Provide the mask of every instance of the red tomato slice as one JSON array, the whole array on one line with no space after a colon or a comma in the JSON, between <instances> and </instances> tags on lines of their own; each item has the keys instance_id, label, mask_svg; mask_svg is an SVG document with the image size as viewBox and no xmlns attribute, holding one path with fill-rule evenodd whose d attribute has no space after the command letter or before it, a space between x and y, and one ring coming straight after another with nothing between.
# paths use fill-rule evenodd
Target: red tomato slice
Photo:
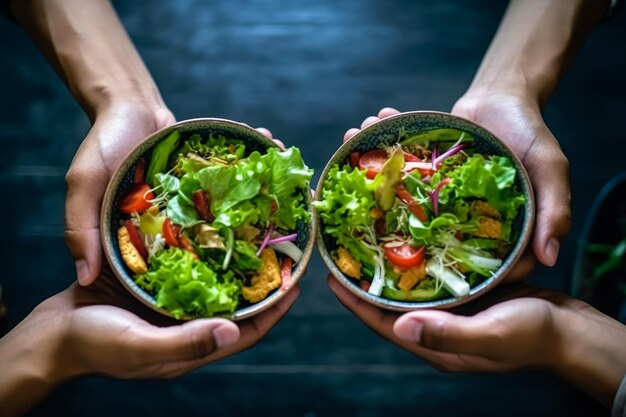
<instances>
[{"instance_id":1,"label":"red tomato slice","mask_svg":"<svg viewBox=\"0 0 626 417\"><path fill-rule=\"evenodd\" d=\"M135 166L134 183L135 187L145 183L145 177L146 161L142 158L140 158L137 162Z\"/></svg>"},{"instance_id":2,"label":"red tomato slice","mask_svg":"<svg viewBox=\"0 0 626 417\"><path fill-rule=\"evenodd\" d=\"M367 178L373 179L382 169L384 165L389 158L388 153L384 150L374 150L366 153L360 157L359 162L359 168L365 170Z\"/></svg>"},{"instance_id":3,"label":"red tomato slice","mask_svg":"<svg viewBox=\"0 0 626 417\"><path fill-rule=\"evenodd\" d=\"M406 162L421 162L422 160L418 157L417 156L410 153L406 153L405 151L404 156L404 158Z\"/></svg>"},{"instance_id":4,"label":"red tomato slice","mask_svg":"<svg viewBox=\"0 0 626 417\"><path fill-rule=\"evenodd\" d=\"M365 291L368 292L371 285L371 283L365 280L360 280L359 283L360 288Z\"/></svg>"},{"instance_id":5,"label":"red tomato slice","mask_svg":"<svg viewBox=\"0 0 626 417\"><path fill-rule=\"evenodd\" d=\"M193 194L195 208L201 218L206 221L211 222L216 219L211 211L208 197L203 190L198 190Z\"/></svg>"},{"instance_id":6,"label":"red tomato slice","mask_svg":"<svg viewBox=\"0 0 626 417\"><path fill-rule=\"evenodd\" d=\"M386 256L390 262L399 267L404 268L412 268L424 261L425 253L425 247L416 248L406 243L399 246L392 246L384 245L384 251Z\"/></svg>"},{"instance_id":7,"label":"red tomato slice","mask_svg":"<svg viewBox=\"0 0 626 417\"><path fill-rule=\"evenodd\" d=\"M190 242L188 238L183 234L181 234L179 238L180 246L185 250L191 253L195 259L199 259L199 257L196 252L193 246Z\"/></svg>"},{"instance_id":8,"label":"red tomato slice","mask_svg":"<svg viewBox=\"0 0 626 417\"><path fill-rule=\"evenodd\" d=\"M180 230L180 228L172 223L167 217L163 224L163 236L167 244L171 247L180 247L180 243L178 237Z\"/></svg>"},{"instance_id":9,"label":"red tomato slice","mask_svg":"<svg viewBox=\"0 0 626 417\"><path fill-rule=\"evenodd\" d=\"M359 161L361 156L360 152L356 151L351 153L349 158L351 166L356 167L360 166L359 165Z\"/></svg>"},{"instance_id":10,"label":"red tomato slice","mask_svg":"<svg viewBox=\"0 0 626 417\"><path fill-rule=\"evenodd\" d=\"M288 282L290 282L292 270L293 261L291 257L286 256L283 260L281 269L281 273L280 273L283 283Z\"/></svg>"},{"instance_id":11,"label":"red tomato slice","mask_svg":"<svg viewBox=\"0 0 626 417\"><path fill-rule=\"evenodd\" d=\"M424 222L429 221L425 210L422 205L415 201L414 199L403 184L398 184L396 187L396 193L401 200L406 204L407 204L408 208L420 221Z\"/></svg>"},{"instance_id":12,"label":"red tomato slice","mask_svg":"<svg viewBox=\"0 0 626 417\"><path fill-rule=\"evenodd\" d=\"M127 214L134 212L142 213L151 207L152 203L148 201L154 199L155 197L149 185L144 183L135 186L130 191L121 201L119 207L121 211Z\"/></svg>"},{"instance_id":13,"label":"red tomato slice","mask_svg":"<svg viewBox=\"0 0 626 417\"><path fill-rule=\"evenodd\" d=\"M124 224L129 234L129 237L132 244L137 250L143 258L147 260L148 256L148 252L141 238L140 232L134 224L130 220L126 220Z\"/></svg>"}]
</instances>

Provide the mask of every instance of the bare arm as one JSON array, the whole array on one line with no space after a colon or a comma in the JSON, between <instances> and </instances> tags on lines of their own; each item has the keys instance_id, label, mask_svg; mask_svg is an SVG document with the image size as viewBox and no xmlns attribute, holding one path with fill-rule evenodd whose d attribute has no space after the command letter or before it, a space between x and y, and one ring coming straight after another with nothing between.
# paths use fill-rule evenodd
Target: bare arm
<instances>
[{"instance_id":1,"label":"bare arm","mask_svg":"<svg viewBox=\"0 0 626 417\"><path fill-rule=\"evenodd\" d=\"M13 12L16 19L35 41L41 50L67 84L72 93L83 107L93 121L100 112L119 101L130 101L156 109L164 107L160 94L151 76L121 23L109 0L27 0L13 2Z\"/></svg>"},{"instance_id":2,"label":"bare arm","mask_svg":"<svg viewBox=\"0 0 626 417\"><path fill-rule=\"evenodd\" d=\"M470 91L476 89L505 88L534 97L541 106L545 103L554 89L560 77L572 60L584 40L601 19L608 6L608 0L512 0L496 34L483 60L471 86Z\"/></svg>"},{"instance_id":3,"label":"bare arm","mask_svg":"<svg viewBox=\"0 0 626 417\"><path fill-rule=\"evenodd\" d=\"M588 34L601 19L609 4L608 0L512 0L497 32L468 91L457 102L451 112L481 124L505 141L522 160L530 175L537 197L537 221L532 246L534 255L543 265L552 266L557 260L561 241L569 230L571 221L569 173L569 164L556 139L542 118L541 111L559 80Z\"/></svg>"},{"instance_id":4,"label":"bare arm","mask_svg":"<svg viewBox=\"0 0 626 417\"><path fill-rule=\"evenodd\" d=\"M111 175L126 154L148 135L174 122L174 117L165 105L151 76L127 34L110 2L106 0L22 0L13 2L13 13L18 23L22 25L67 84L70 90L93 122L93 126L74 157L66 178L67 186L65 238L76 263L77 278L81 284L88 285L95 281L101 268L102 260L99 231L99 212L101 200Z\"/></svg>"}]
</instances>

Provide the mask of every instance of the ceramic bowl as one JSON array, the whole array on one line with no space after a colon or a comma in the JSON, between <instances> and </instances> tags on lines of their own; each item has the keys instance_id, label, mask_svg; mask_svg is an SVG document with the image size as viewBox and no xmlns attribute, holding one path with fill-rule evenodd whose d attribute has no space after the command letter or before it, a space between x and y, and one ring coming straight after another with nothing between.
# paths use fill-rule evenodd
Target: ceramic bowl
<instances>
[{"instance_id":1,"label":"ceramic bowl","mask_svg":"<svg viewBox=\"0 0 626 417\"><path fill-rule=\"evenodd\" d=\"M160 130L146 138L127 156L111 178L102 203L100 225L102 245L107 260L116 276L132 295L149 307L167 316L173 317L170 312L157 306L154 297L136 284L133 279L133 274L126 266L121 256L117 240L117 230L124 219L117 208L120 200L132 186L136 162L141 156L148 160L154 146L176 129L180 131L182 140L195 133L205 135L210 133L244 141L247 153L257 150L262 153L271 147L278 147L275 143L254 129L244 124L224 119L200 118L182 121ZM311 222L297 222L298 237L295 243L303 251L303 255L292 271L292 288L304 274L314 247L314 238L316 231L316 223L313 219ZM279 287L263 300L255 304L250 304L244 300L240 301L240 305L233 315L225 317L235 320L246 319L265 310L279 301L289 291ZM309 188L305 194L306 203L312 215L312 194ZM186 320L196 318L187 316L181 319Z\"/></svg>"},{"instance_id":2,"label":"ceramic bowl","mask_svg":"<svg viewBox=\"0 0 626 417\"><path fill-rule=\"evenodd\" d=\"M465 303L489 291L505 278L522 256L532 236L535 216L535 198L528 175L520 160L507 145L486 129L468 120L447 113L430 111L416 111L395 115L375 123L362 130L339 148L327 163L318 183L316 195L316 200L320 200L327 175L333 165L347 163L351 153L357 151L361 153L395 144L404 132L416 133L422 131L443 128L457 129L472 134L474 138L474 145L478 152L510 157L517 169L518 174L516 182L526 201L512 228L519 232L519 237L503 260L503 264L493 275L471 289L467 296L443 298L431 301L418 302L396 301L373 295L361 289L359 285L340 271L329 253L337 247L334 238L324 234L324 226L317 214L319 226L317 236L317 244L323 259L334 276L350 291L365 301L385 309L404 312L419 309L448 309Z\"/></svg>"}]
</instances>

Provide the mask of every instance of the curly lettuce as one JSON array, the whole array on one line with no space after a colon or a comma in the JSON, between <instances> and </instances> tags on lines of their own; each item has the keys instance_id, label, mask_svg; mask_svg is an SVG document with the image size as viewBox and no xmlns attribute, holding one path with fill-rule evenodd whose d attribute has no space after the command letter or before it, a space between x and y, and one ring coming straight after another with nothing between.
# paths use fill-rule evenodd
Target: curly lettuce
<instances>
[{"instance_id":1,"label":"curly lettuce","mask_svg":"<svg viewBox=\"0 0 626 417\"><path fill-rule=\"evenodd\" d=\"M135 282L142 288L155 296L157 306L169 310L177 319L185 316L204 317L233 314L238 303L241 287L241 283L231 271L217 273L205 263L194 258L191 253L177 248L171 248L159 252L150 259L150 267L147 273L137 276Z\"/></svg>"},{"instance_id":2,"label":"curly lettuce","mask_svg":"<svg viewBox=\"0 0 626 417\"><path fill-rule=\"evenodd\" d=\"M376 253L365 245L360 239L356 238L354 232L367 233L368 229L372 232L374 225L374 219L371 214L376 205L373 181L366 178L365 172L355 168L342 167L335 165L330 170L325 182L322 194L322 199L313 203L319 213L325 232L335 238L338 244L346 248L354 258L361 262L364 274L370 277L374 274Z\"/></svg>"}]
</instances>

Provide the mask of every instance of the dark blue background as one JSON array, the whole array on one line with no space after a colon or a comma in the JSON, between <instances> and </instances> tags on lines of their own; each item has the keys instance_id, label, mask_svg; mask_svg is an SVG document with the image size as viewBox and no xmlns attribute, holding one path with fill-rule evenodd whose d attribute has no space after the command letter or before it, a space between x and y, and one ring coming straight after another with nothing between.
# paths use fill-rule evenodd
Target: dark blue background
<instances>
[{"instance_id":1,"label":"dark blue background","mask_svg":"<svg viewBox=\"0 0 626 417\"><path fill-rule=\"evenodd\" d=\"M114 2L123 21L160 88L162 95L179 120L204 116L224 117L271 129L276 137L300 147L307 162L318 172L342 140L343 133L386 104L402 110L430 109L447 111L467 88L506 7L506 1L465 0L452 2L397 0L253 0L247 1L145 0ZM66 384L31 414L39 416L233 415L314 416L348 415L541 416L589 416L606 414L592 399L541 370L502 375L446 375L374 334L343 308L325 286L326 269L317 254L302 285L302 295L289 315L256 348L171 381L119 381L94 377ZM1 76L0 81L0 188L3 194L1 254L4 272L0 279L8 306L8 328L14 326L40 301L67 286L74 278L74 267L63 241L64 176L74 152L89 129L89 122L57 76L24 33L9 21L0 21ZM547 123L560 141L572 167L574 222L556 268L539 268L530 281L566 291L578 235L595 194L608 179L624 169L626 90L626 17L625 13L596 30L562 81L545 112Z\"/></svg>"}]
</instances>

